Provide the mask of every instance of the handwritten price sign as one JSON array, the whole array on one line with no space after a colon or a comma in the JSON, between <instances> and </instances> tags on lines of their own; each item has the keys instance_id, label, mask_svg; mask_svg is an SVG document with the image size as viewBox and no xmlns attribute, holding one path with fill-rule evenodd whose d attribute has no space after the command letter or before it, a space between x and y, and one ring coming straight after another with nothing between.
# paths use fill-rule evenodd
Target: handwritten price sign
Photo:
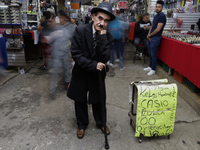
<instances>
[{"instance_id":1,"label":"handwritten price sign","mask_svg":"<svg viewBox=\"0 0 200 150\"><path fill-rule=\"evenodd\" d=\"M177 102L177 85L175 84L136 84L138 91L137 113L136 120L136 128L135 137L139 137L141 132L145 137L150 137L154 135L160 136L167 135L173 133L174 127L175 117Z\"/></svg>"},{"instance_id":2,"label":"handwritten price sign","mask_svg":"<svg viewBox=\"0 0 200 150\"><path fill-rule=\"evenodd\" d=\"M128 9L128 2L127 1L125 2L118 2L118 8L121 9Z\"/></svg>"}]
</instances>

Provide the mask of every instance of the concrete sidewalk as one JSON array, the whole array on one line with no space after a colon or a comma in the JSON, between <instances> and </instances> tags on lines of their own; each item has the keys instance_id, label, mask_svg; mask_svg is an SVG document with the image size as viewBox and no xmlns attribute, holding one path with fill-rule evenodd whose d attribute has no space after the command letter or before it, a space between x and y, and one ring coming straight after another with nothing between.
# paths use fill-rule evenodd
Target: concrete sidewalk
<instances>
[{"instance_id":1,"label":"concrete sidewalk","mask_svg":"<svg viewBox=\"0 0 200 150\"><path fill-rule=\"evenodd\" d=\"M74 102L67 97L62 79L57 86L56 99L55 101L48 101L49 75L47 71L37 69L42 65L42 61L33 66L27 74L17 76L2 86L0 90L1 99L0 102L0 116L1 120L0 129L0 149L5 150L32 150L42 150L46 149L51 150L100 150L104 149L104 137L100 130L96 126L93 118L91 105L89 107L89 117L90 123L85 133L85 137L81 140L76 137L76 132L77 128L74 111ZM138 140L134 135L134 131L129 122L130 119L128 113L130 109L129 104L129 83L133 81L160 79L159 75L147 76L147 72L143 71L143 68L148 66L143 64L143 62L138 60L133 65L132 60L128 61L125 61L125 69L121 72L117 66L114 71L114 77L107 76L106 80L107 96L107 124L111 131L111 133L108 137L111 150L186 150L196 150L200 149L200 131L199 129L200 117L189 104L185 102L182 97L178 96L178 101L175 122L175 128L169 139L165 137L145 138L141 144Z\"/></svg>"}]
</instances>

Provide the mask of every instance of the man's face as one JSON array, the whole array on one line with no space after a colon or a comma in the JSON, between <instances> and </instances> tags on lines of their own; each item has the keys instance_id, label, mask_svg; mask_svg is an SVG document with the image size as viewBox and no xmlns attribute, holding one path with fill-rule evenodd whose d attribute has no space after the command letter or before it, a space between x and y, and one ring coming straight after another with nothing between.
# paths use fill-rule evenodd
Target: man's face
<instances>
[{"instance_id":1,"label":"man's face","mask_svg":"<svg viewBox=\"0 0 200 150\"><path fill-rule=\"evenodd\" d=\"M92 17L93 24L96 31L98 31L105 30L110 20L110 16L102 12L98 12L97 15L93 14Z\"/></svg>"},{"instance_id":2,"label":"man's face","mask_svg":"<svg viewBox=\"0 0 200 150\"><path fill-rule=\"evenodd\" d=\"M149 22L149 18L151 18L147 15L146 14L143 18L144 23L145 22Z\"/></svg>"},{"instance_id":3,"label":"man's face","mask_svg":"<svg viewBox=\"0 0 200 150\"><path fill-rule=\"evenodd\" d=\"M160 4L156 4L156 13L158 13L158 14L162 12L163 8L164 7Z\"/></svg>"},{"instance_id":4,"label":"man's face","mask_svg":"<svg viewBox=\"0 0 200 150\"><path fill-rule=\"evenodd\" d=\"M62 16L58 16L60 21L60 24L63 25L67 22L66 18Z\"/></svg>"}]
</instances>

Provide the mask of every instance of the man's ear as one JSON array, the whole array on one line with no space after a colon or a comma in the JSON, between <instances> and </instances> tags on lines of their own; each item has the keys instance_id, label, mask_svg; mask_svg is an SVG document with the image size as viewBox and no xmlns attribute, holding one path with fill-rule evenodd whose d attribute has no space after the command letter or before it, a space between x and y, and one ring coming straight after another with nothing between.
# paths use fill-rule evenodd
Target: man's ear
<instances>
[{"instance_id":1,"label":"man's ear","mask_svg":"<svg viewBox=\"0 0 200 150\"><path fill-rule=\"evenodd\" d=\"M94 12L92 15L92 20L93 22L96 16Z\"/></svg>"}]
</instances>

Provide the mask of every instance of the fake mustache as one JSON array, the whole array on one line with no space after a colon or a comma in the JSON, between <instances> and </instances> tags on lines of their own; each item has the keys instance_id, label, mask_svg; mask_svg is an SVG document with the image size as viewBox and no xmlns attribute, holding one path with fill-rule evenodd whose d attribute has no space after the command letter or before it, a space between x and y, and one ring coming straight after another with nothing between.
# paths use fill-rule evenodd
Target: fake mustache
<instances>
[{"instance_id":1,"label":"fake mustache","mask_svg":"<svg viewBox=\"0 0 200 150\"><path fill-rule=\"evenodd\" d=\"M99 24L98 26L101 28L103 28L103 26Z\"/></svg>"}]
</instances>

